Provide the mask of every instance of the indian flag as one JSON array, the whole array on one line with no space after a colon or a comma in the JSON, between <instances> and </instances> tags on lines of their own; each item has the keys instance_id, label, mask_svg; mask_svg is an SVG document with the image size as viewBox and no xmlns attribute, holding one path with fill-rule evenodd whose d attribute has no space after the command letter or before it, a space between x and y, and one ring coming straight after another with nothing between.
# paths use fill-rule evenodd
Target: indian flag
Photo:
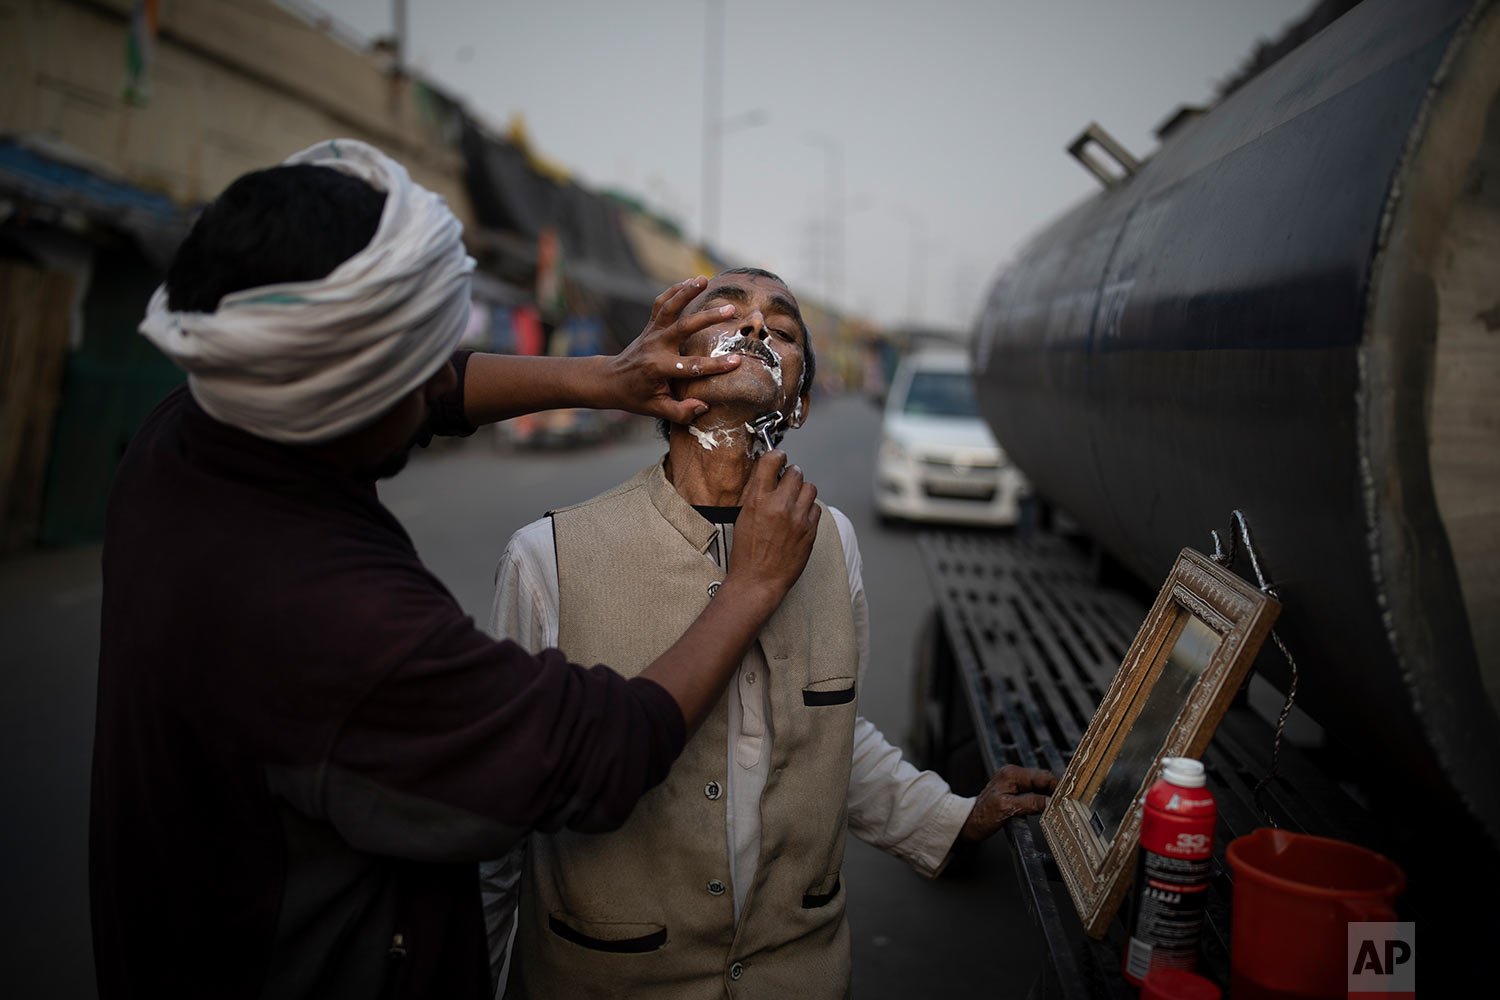
<instances>
[{"instance_id":1,"label":"indian flag","mask_svg":"<svg viewBox=\"0 0 1500 1000\"><path fill-rule=\"evenodd\" d=\"M144 105L150 97L149 69L153 58L159 18L158 0L135 0L132 10L130 28L127 39L127 79L124 99L133 104Z\"/></svg>"}]
</instances>

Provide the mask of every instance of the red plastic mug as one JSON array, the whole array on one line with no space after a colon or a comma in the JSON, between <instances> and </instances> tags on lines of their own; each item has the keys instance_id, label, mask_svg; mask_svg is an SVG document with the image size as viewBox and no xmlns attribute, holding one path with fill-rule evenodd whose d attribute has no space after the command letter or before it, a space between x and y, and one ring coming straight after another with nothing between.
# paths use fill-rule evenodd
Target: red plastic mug
<instances>
[{"instance_id":1,"label":"red plastic mug","mask_svg":"<svg viewBox=\"0 0 1500 1000\"><path fill-rule=\"evenodd\" d=\"M1348 842L1264 827L1230 842L1225 855L1234 875L1231 944L1231 997L1235 1000L1281 997L1318 998L1347 996L1348 922L1395 921L1394 902L1406 885L1402 869L1384 856Z\"/></svg>"},{"instance_id":2,"label":"red plastic mug","mask_svg":"<svg viewBox=\"0 0 1500 1000\"><path fill-rule=\"evenodd\" d=\"M1221 1000L1221 990L1213 981L1204 976L1188 970L1160 967L1153 967L1146 976L1140 994L1140 1000Z\"/></svg>"}]
</instances>

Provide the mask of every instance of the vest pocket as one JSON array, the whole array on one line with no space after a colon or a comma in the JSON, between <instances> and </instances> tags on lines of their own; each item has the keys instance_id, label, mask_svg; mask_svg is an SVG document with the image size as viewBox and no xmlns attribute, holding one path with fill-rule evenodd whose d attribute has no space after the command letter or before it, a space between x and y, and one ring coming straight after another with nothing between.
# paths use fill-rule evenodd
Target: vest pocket
<instances>
[{"instance_id":1,"label":"vest pocket","mask_svg":"<svg viewBox=\"0 0 1500 1000\"><path fill-rule=\"evenodd\" d=\"M836 872L826 876L808 890L802 898L802 909L814 909L822 907L832 901L837 895L841 887L840 874Z\"/></svg>"},{"instance_id":2,"label":"vest pocket","mask_svg":"<svg viewBox=\"0 0 1500 1000\"><path fill-rule=\"evenodd\" d=\"M588 949L610 953L637 954L660 950L668 941L667 928L658 924L600 922L584 920L566 913L554 912L548 916L549 930L558 937Z\"/></svg>"},{"instance_id":3,"label":"vest pocket","mask_svg":"<svg viewBox=\"0 0 1500 1000\"><path fill-rule=\"evenodd\" d=\"M856 695L855 680L851 677L837 677L814 681L802 690L804 705L810 707L836 706L854 702Z\"/></svg>"}]
</instances>

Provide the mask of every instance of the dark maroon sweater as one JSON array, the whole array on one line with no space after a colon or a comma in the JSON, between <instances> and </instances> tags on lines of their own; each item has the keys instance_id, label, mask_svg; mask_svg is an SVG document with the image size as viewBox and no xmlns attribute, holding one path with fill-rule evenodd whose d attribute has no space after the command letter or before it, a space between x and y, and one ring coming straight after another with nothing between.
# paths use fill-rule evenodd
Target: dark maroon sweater
<instances>
[{"instance_id":1,"label":"dark maroon sweater","mask_svg":"<svg viewBox=\"0 0 1500 1000\"><path fill-rule=\"evenodd\" d=\"M671 697L656 684L570 664L555 650L536 656L483 635L420 560L399 522L379 503L373 483L349 480L303 454L214 421L180 388L159 405L134 439L115 480L108 514L92 803L90 876L95 955L101 997L481 997L490 987L475 861L504 854L528 829L608 830L622 823L640 795L660 781L684 744L683 720ZM434 431L462 432L454 396Z\"/></svg>"}]
</instances>

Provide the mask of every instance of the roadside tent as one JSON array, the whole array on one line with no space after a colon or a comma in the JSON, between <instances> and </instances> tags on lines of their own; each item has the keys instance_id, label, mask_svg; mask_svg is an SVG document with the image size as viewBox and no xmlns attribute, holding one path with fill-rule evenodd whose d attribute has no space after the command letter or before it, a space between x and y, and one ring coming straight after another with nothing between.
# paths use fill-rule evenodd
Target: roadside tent
<instances>
[{"instance_id":1,"label":"roadside tent","mask_svg":"<svg viewBox=\"0 0 1500 1000\"><path fill-rule=\"evenodd\" d=\"M661 285L641 268L622 227L620 205L581 186L556 169L534 158L524 144L524 132L513 128L511 138L501 139L486 133L471 119L465 119L462 140L467 182L480 230L470 242L493 259L485 261L500 278L533 288L536 278L538 240L549 230L560 240L564 280L599 304L609 350L620 348L642 330Z\"/></svg>"},{"instance_id":2,"label":"roadside tent","mask_svg":"<svg viewBox=\"0 0 1500 1000\"><path fill-rule=\"evenodd\" d=\"M694 275L712 275L717 269L712 261L695 246L684 240L659 220L641 211L627 208L619 214L623 230L629 244L642 267L658 285L666 286Z\"/></svg>"}]
</instances>

